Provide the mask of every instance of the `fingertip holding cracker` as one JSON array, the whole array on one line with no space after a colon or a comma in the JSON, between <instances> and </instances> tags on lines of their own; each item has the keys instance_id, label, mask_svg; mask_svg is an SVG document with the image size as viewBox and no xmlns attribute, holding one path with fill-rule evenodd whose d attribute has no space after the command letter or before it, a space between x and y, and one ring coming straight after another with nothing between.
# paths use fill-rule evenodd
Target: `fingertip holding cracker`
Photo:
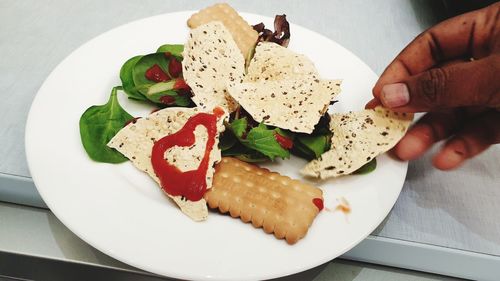
<instances>
[{"instance_id":1,"label":"fingertip holding cracker","mask_svg":"<svg viewBox=\"0 0 500 281\"><path fill-rule=\"evenodd\" d=\"M301 171L301 175L324 179L332 177L337 177L350 174L377 156L391 149L405 134L413 119L413 114L401 113L393 112L382 107L343 114L331 114L330 129L333 134L331 141L331 149L322 154L320 158L310 161Z\"/></svg>"},{"instance_id":2,"label":"fingertip holding cracker","mask_svg":"<svg viewBox=\"0 0 500 281\"><path fill-rule=\"evenodd\" d=\"M188 19L187 24L190 28L196 28L207 23L215 21L219 21L223 23L225 27L229 30L244 58L250 58L258 38L258 33L254 30L252 26L247 23L231 6L226 3L219 3L201 10L193 15Z\"/></svg>"},{"instance_id":3,"label":"fingertip holding cracker","mask_svg":"<svg viewBox=\"0 0 500 281\"><path fill-rule=\"evenodd\" d=\"M248 222L257 228L261 228L267 233L273 233L276 238L285 240L292 245L305 236L314 219L320 211L312 201L316 198L323 199L322 191L318 188L251 164L229 157L223 157L221 162L216 165L212 189L204 195L209 207L213 209L217 208L222 213L229 213L230 217L239 218L244 222Z\"/></svg>"}]
</instances>

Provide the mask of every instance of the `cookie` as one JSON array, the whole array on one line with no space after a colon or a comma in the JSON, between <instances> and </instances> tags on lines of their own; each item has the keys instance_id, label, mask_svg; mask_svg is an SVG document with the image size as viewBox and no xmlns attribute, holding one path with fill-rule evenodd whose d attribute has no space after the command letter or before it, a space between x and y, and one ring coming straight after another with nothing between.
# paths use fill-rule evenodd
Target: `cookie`
<instances>
[{"instance_id":1,"label":"cookie","mask_svg":"<svg viewBox=\"0 0 500 281\"><path fill-rule=\"evenodd\" d=\"M204 195L209 207L213 209L217 208L222 213L228 213L235 218L239 217L244 222L251 222L254 227L261 228L267 233L273 233L276 238L285 240L292 245L305 236L310 226L320 210L313 201L323 200L322 191L316 187L251 164L229 157L223 157L221 162L216 165L212 188Z\"/></svg>"}]
</instances>

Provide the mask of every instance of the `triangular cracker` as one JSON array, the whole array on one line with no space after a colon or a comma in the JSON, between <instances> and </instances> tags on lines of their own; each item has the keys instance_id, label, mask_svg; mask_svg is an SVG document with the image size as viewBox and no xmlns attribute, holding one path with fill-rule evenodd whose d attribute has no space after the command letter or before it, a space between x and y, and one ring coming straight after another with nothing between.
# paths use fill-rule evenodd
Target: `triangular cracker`
<instances>
[{"instance_id":1,"label":"triangular cracker","mask_svg":"<svg viewBox=\"0 0 500 281\"><path fill-rule=\"evenodd\" d=\"M311 60L303 55L294 53L294 52L284 47L272 42L259 42L256 47L254 56L251 61L248 68L247 74L245 78L245 82L253 82L263 80L301 79L308 79L303 76L313 77L311 78L316 80L319 76L315 67Z\"/></svg>"},{"instance_id":2,"label":"triangular cracker","mask_svg":"<svg viewBox=\"0 0 500 281\"><path fill-rule=\"evenodd\" d=\"M365 110L358 112L352 112L345 114L331 114L330 129L333 134L331 141L331 149L321 155L319 159L314 160L308 163L301 171L303 175L320 178L322 179L350 174L380 154L385 152L392 148L405 134L413 118L413 114L399 113L394 112L378 106L375 110Z\"/></svg>"},{"instance_id":3,"label":"triangular cracker","mask_svg":"<svg viewBox=\"0 0 500 281\"><path fill-rule=\"evenodd\" d=\"M301 79L295 80L264 81L244 83L232 85L228 89L231 96L258 122L297 132L311 133L321 117L326 111L330 103L336 95L340 93L340 80L306 80Z\"/></svg>"},{"instance_id":4,"label":"triangular cracker","mask_svg":"<svg viewBox=\"0 0 500 281\"><path fill-rule=\"evenodd\" d=\"M191 30L188 42L185 44L183 56L184 77L187 83L191 88L194 95L192 99L196 105L203 109L211 109L217 106L223 107L226 111L231 112L235 110L237 106L236 102L227 94L226 88L228 84L241 83L243 79L245 71L245 62L243 56L237 46L230 33L221 22L216 21L205 24Z\"/></svg>"},{"instance_id":5,"label":"triangular cracker","mask_svg":"<svg viewBox=\"0 0 500 281\"><path fill-rule=\"evenodd\" d=\"M160 185L160 182L153 169L151 162L151 152L155 141L176 132L182 128L189 118L200 112L198 108L167 108L153 113L147 117L138 119L135 123L131 123L118 132L108 144L108 146L114 148L131 160L132 164L140 170L145 172L150 176ZM197 168L205 150L205 146L208 136L206 129L202 126L197 126L194 132L196 140L195 144L191 147L181 147L175 146L168 150L165 154L167 160L175 165L182 171L193 170ZM181 209L184 213L196 221L200 221L206 219L208 214L206 203L204 199L195 202L187 200L178 196L170 196ZM221 153L218 147L219 138L217 134L215 141L214 147L211 152L209 162L209 168L207 172L207 188L211 188L214 171L213 165L221 160ZM220 133L224 130L221 117L217 127Z\"/></svg>"}]
</instances>

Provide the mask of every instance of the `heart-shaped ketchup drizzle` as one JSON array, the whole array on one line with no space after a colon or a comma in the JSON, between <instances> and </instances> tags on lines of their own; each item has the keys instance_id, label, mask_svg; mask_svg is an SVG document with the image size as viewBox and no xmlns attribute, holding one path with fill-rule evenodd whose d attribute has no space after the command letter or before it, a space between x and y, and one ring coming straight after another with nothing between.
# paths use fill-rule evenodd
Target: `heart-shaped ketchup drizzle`
<instances>
[{"instance_id":1,"label":"heart-shaped ketchup drizzle","mask_svg":"<svg viewBox=\"0 0 500 281\"><path fill-rule=\"evenodd\" d=\"M183 196L191 201L197 201L203 198L207 188L206 183L206 178L209 162L210 154L215 143L215 138L217 134L217 119L225 113L222 109L216 108L214 114L204 113L199 113L191 117L180 130L173 134L166 136L155 142L152 149L151 162L155 173L159 178L162 189L170 195L175 196ZM165 152L170 148L174 146L191 146L196 142L194 131L198 125L202 125L207 129L208 137L205 148L204 155L197 169L184 172L180 171L177 167L169 163L164 157Z\"/></svg>"}]
</instances>

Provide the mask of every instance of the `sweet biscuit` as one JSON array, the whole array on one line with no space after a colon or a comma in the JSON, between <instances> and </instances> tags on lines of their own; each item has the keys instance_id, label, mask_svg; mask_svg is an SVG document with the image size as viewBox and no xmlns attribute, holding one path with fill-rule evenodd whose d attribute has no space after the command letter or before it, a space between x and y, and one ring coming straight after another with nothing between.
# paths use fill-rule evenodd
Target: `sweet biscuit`
<instances>
[{"instance_id":1,"label":"sweet biscuit","mask_svg":"<svg viewBox=\"0 0 500 281\"><path fill-rule=\"evenodd\" d=\"M225 3L219 3L201 10L197 13L194 14L189 18L187 23L190 28L195 28L201 25L214 21L221 21L229 31L237 44L244 58L248 61L253 52L254 47L257 41L258 34L232 7Z\"/></svg>"},{"instance_id":2,"label":"sweet biscuit","mask_svg":"<svg viewBox=\"0 0 500 281\"><path fill-rule=\"evenodd\" d=\"M212 188L205 194L205 198L210 208L218 208L221 213L228 213L233 217L238 217L244 222L251 222L253 226L258 228L262 227L266 233L274 233L275 238L284 239L292 245L305 236L315 217L320 211L312 201L316 198L323 199L322 191L318 188L251 164L229 157L224 157L220 163L216 165Z\"/></svg>"}]
</instances>

